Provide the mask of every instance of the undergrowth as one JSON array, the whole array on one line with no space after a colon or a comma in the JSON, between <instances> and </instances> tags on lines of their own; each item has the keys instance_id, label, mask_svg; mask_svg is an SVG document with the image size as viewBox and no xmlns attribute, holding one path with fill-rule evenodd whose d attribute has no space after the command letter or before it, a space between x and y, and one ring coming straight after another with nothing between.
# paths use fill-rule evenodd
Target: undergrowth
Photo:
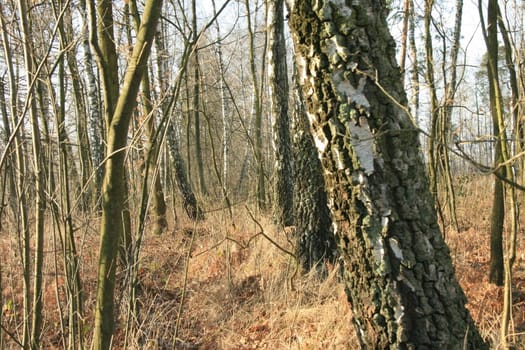
<instances>
[{"instance_id":1,"label":"undergrowth","mask_svg":"<svg viewBox=\"0 0 525 350\"><path fill-rule=\"evenodd\" d=\"M351 308L347 301L337 267L329 266L326 278L319 278L315 273L297 274L295 259L282 251L293 251L293 239L291 231L275 229L266 216L257 216L255 222L245 208L235 208L234 224L226 219L226 213L219 211L208 213L206 221L196 224L183 219L171 220L170 230L161 236L145 235L139 266L140 287L138 297L139 317L129 321L131 332L125 332L127 297L123 270L119 274L119 289L116 294L117 310L117 328L113 342L114 348L141 349L356 349L357 341L351 322ZM462 184L458 199L459 233L445 226L444 233L451 250L458 278L469 300L468 307L481 333L497 349L499 342L499 324L502 300L502 289L488 283L490 197L486 192L487 180ZM21 269L17 239L6 230L0 234L2 286L2 327L3 349L18 349L15 339L20 339L22 328L22 298ZM65 308L65 281L56 244L58 233L51 230L48 234L45 268L43 349L63 349L67 335L62 333ZM83 222L76 222L85 299L84 331L86 344L90 343L98 248L98 239L96 217ZM521 233L514 273L513 341L517 348L525 348L525 260ZM272 241L261 235L261 227Z\"/></svg>"}]
</instances>

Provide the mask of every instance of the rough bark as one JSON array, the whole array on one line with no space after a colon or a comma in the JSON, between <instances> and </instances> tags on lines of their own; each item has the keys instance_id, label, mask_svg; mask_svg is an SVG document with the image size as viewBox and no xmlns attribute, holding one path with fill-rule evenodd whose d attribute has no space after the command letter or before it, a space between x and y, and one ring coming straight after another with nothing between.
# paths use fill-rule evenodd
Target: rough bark
<instances>
[{"instance_id":1,"label":"rough bark","mask_svg":"<svg viewBox=\"0 0 525 350\"><path fill-rule=\"evenodd\" d=\"M198 203L189 183L185 169L184 162L179 150L175 129L171 123L168 126L167 137L170 153L174 162L174 170L177 183L183 199L183 206L188 217L193 220L200 220L204 219L204 214Z\"/></svg>"},{"instance_id":2,"label":"rough bark","mask_svg":"<svg viewBox=\"0 0 525 350\"><path fill-rule=\"evenodd\" d=\"M304 105L304 101L295 73L294 75L294 84L293 138L294 178L294 212L296 239L296 248L295 253L304 271L310 271L313 267L317 267L319 272L323 273L322 261L334 263L337 252L336 242L332 227L332 222L328 205L321 165L310 129Z\"/></svg>"},{"instance_id":3,"label":"rough bark","mask_svg":"<svg viewBox=\"0 0 525 350\"><path fill-rule=\"evenodd\" d=\"M469 349L485 349L486 345L479 334L465 305L466 299L455 277L449 251L441 236L421 154L417 130L401 106L407 104L400 72L395 61L395 44L386 27L386 3L375 0L345 1L339 0L321 1L296 1L291 12L290 21L310 124L323 168L329 204L344 266L344 280L353 312L353 320L362 349L461 349L464 343Z\"/></svg>"},{"instance_id":4,"label":"rough bark","mask_svg":"<svg viewBox=\"0 0 525 350\"><path fill-rule=\"evenodd\" d=\"M273 219L276 224L282 226L293 226L293 175L289 117L288 112L288 103L289 93L286 56L286 45L284 35L284 0L272 0L268 3L268 33L269 46L268 53L268 71L271 102L271 108L273 116L273 125L272 125L274 152L273 201L272 205L273 211Z\"/></svg>"},{"instance_id":5,"label":"rough bark","mask_svg":"<svg viewBox=\"0 0 525 350\"><path fill-rule=\"evenodd\" d=\"M502 98L499 79L498 65L498 50L499 44L497 36L497 2L493 1L488 1L488 9L487 26L484 32L487 49L487 68L489 91L489 98L492 120L493 134L496 140L494 156L494 166L500 168L496 170L501 177L510 176L505 166L499 166L508 159L507 141L505 133L503 103ZM503 232L503 226L505 215L504 187L501 179L494 177L494 191L492 212L491 216L489 281L497 285L503 285L504 273Z\"/></svg>"}]
</instances>

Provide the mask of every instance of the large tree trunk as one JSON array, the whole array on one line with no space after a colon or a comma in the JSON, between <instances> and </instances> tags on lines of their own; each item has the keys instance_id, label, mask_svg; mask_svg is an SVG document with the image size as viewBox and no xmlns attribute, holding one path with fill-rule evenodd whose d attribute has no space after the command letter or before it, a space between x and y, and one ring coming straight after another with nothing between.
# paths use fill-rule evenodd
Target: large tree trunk
<instances>
[{"instance_id":1,"label":"large tree trunk","mask_svg":"<svg viewBox=\"0 0 525 350\"><path fill-rule=\"evenodd\" d=\"M465 305L466 299L455 277L449 251L441 236L421 154L417 130L402 106L407 104L400 73L395 61L395 45L388 31L385 19L387 10L385 2L374 0L341 1L304 1L295 1L290 20L308 114L323 167L330 208L345 270L344 277L348 297L353 309L353 320L362 349L461 349L465 343L469 349L485 349L486 345L479 334Z\"/></svg>"},{"instance_id":2,"label":"large tree trunk","mask_svg":"<svg viewBox=\"0 0 525 350\"><path fill-rule=\"evenodd\" d=\"M293 147L294 169L295 173L293 198L294 202L294 216L296 231L296 244L295 253L304 271L309 271L315 266L319 272L323 272L322 261L334 262L337 250L335 237L332 229L332 225L320 160L312 137L304 105L304 100L298 83L296 73L293 78L294 86L293 137Z\"/></svg>"},{"instance_id":3,"label":"large tree trunk","mask_svg":"<svg viewBox=\"0 0 525 350\"><path fill-rule=\"evenodd\" d=\"M274 180L273 189L273 219L276 224L283 226L293 226L293 183L292 178L293 174L288 105L289 92L286 57L286 45L284 35L284 0L272 0L268 3L268 24L269 40L268 61L269 67L268 71L273 119L273 124L272 128L275 152Z\"/></svg>"}]
</instances>

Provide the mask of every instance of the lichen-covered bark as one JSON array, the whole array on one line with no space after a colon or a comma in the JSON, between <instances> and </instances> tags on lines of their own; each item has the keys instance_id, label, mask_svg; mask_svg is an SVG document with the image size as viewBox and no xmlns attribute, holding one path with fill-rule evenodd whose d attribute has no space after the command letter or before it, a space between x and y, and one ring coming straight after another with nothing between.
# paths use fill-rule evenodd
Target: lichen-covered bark
<instances>
[{"instance_id":1,"label":"lichen-covered bark","mask_svg":"<svg viewBox=\"0 0 525 350\"><path fill-rule=\"evenodd\" d=\"M466 299L455 277L449 251L441 236L420 150L417 130L400 105L407 104L400 73L395 61L395 46L386 26L386 3L376 0L313 0L296 1L291 12L290 23L295 44L300 77L312 130L323 168L329 204L344 266L344 280L354 315L353 320L362 349L461 349L465 341L469 349L486 348L465 306Z\"/></svg>"}]
</instances>

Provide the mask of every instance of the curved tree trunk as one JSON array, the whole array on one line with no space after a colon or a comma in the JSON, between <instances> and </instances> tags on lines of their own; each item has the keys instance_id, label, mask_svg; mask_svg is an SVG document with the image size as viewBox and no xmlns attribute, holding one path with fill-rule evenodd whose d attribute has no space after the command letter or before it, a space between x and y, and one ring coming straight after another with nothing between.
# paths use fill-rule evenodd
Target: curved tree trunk
<instances>
[{"instance_id":1,"label":"curved tree trunk","mask_svg":"<svg viewBox=\"0 0 525 350\"><path fill-rule=\"evenodd\" d=\"M395 61L395 44L387 29L385 3L377 0L358 0L350 3L332 0L321 2L305 0L296 2L289 19L295 44L300 77L315 142L321 157L330 208L345 270L344 277L348 297L353 309L353 320L362 349L461 349L464 343L470 349L487 349L465 305L466 299L455 277L449 251L441 236L421 154L417 130L405 112L406 98L399 69Z\"/></svg>"}]
</instances>

